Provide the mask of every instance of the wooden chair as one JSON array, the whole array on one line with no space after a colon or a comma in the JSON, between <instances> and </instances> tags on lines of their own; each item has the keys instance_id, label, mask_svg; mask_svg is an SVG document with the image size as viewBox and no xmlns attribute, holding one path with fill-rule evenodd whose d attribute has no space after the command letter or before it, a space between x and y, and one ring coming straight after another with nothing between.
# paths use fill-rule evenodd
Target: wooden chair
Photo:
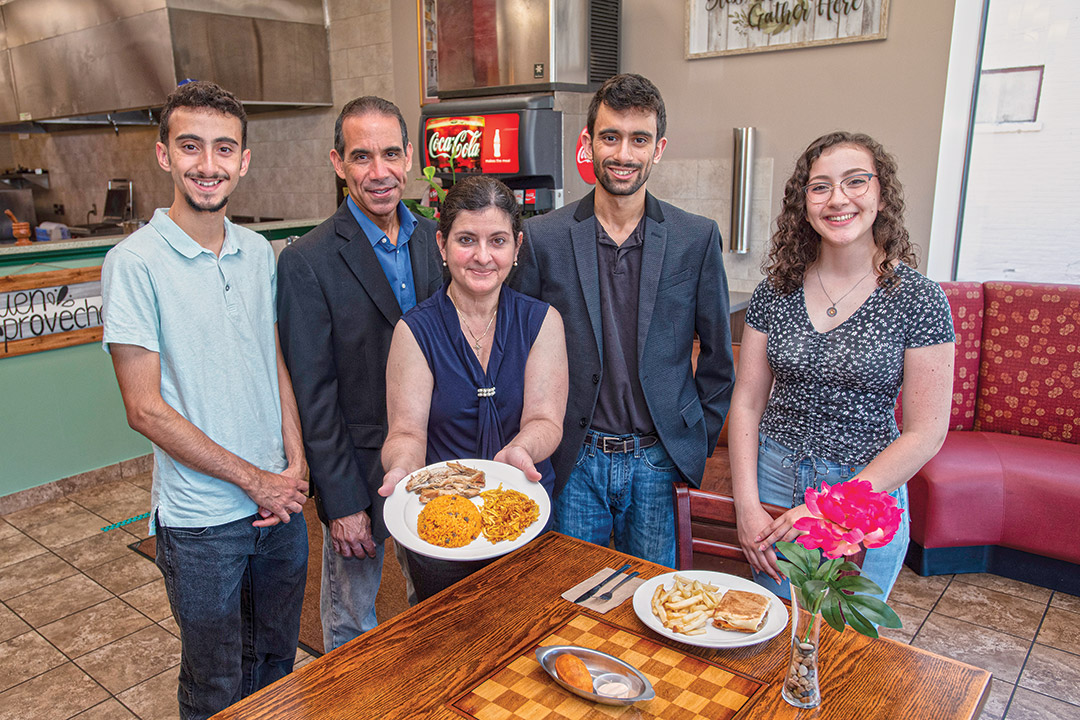
<instances>
[{"instance_id":1,"label":"wooden chair","mask_svg":"<svg viewBox=\"0 0 1080 720\"><path fill-rule=\"evenodd\" d=\"M673 483L674 492L677 550L676 566L680 570L690 570L694 568L694 552L749 564L738 541L734 498L694 488L682 483ZM779 506L764 504L766 511L775 518L788 510Z\"/></svg>"}]
</instances>

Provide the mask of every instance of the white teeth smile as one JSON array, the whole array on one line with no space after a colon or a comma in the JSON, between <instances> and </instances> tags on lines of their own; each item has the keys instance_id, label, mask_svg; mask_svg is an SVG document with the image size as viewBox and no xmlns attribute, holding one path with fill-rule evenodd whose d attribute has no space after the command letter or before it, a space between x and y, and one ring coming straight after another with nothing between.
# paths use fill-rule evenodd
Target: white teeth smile
<instances>
[{"instance_id":1,"label":"white teeth smile","mask_svg":"<svg viewBox=\"0 0 1080 720\"><path fill-rule=\"evenodd\" d=\"M200 185L198 186L209 188L215 187L222 181L218 180L205 181L201 180L194 180L195 184Z\"/></svg>"},{"instance_id":2,"label":"white teeth smile","mask_svg":"<svg viewBox=\"0 0 1080 720\"><path fill-rule=\"evenodd\" d=\"M830 216L828 219L833 222L843 222L848 220L854 217L856 213L849 213L842 215L834 216Z\"/></svg>"}]
</instances>

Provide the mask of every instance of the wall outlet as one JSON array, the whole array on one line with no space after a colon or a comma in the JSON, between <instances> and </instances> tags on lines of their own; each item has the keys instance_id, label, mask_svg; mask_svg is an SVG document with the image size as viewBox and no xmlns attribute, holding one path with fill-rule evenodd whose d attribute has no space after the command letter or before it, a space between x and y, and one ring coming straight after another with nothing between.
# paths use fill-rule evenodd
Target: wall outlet
<instances>
[{"instance_id":1,"label":"wall outlet","mask_svg":"<svg viewBox=\"0 0 1080 720\"><path fill-rule=\"evenodd\" d=\"M65 212L64 205L62 204L53 204L53 214L59 216L64 216Z\"/></svg>"}]
</instances>

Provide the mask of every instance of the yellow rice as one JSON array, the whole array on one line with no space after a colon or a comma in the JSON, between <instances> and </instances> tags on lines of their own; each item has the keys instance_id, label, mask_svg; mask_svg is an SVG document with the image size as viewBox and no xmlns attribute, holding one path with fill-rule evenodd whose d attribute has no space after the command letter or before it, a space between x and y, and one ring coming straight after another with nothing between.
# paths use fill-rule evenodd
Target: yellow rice
<instances>
[{"instance_id":1,"label":"yellow rice","mask_svg":"<svg viewBox=\"0 0 1080 720\"><path fill-rule=\"evenodd\" d=\"M434 545L451 548L462 547L469 544L479 535L481 528L481 517L476 507L470 500L458 495L449 495L434 498L425 505L418 518L418 533L422 539Z\"/></svg>"}]
</instances>

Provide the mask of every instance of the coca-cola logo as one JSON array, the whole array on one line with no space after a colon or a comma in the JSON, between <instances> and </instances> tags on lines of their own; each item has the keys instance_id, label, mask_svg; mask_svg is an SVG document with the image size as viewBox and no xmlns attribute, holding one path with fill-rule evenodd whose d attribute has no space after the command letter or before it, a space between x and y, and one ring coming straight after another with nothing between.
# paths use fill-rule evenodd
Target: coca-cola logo
<instances>
[{"instance_id":1,"label":"coca-cola logo","mask_svg":"<svg viewBox=\"0 0 1080 720\"><path fill-rule=\"evenodd\" d=\"M583 130L583 134L579 134L576 150L576 163L579 174L584 181L591 185L596 184L596 178L592 161L588 156L586 152L586 147L583 141L585 136Z\"/></svg>"},{"instance_id":2,"label":"coca-cola logo","mask_svg":"<svg viewBox=\"0 0 1080 720\"><path fill-rule=\"evenodd\" d=\"M453 135L444 135L436 130L431 132L428 142L428 158L465 159L479 159L481 152L481 146L482 130L463 129Z\"/></svg>"}]
</instances>

